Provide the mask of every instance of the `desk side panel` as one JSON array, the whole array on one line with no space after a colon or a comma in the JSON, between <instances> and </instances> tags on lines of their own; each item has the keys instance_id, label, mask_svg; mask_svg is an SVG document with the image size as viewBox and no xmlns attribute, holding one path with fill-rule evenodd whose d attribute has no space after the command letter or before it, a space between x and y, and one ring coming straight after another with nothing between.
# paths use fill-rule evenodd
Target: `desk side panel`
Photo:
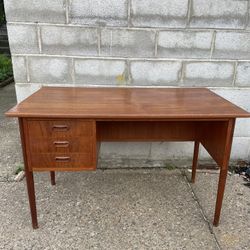
<instances>
[{"instance_id":1,"label":"desk side panel","mask_svg":"<svg viewBox=\"0 0 250 250\"><path fill-rule=\"evenodd\" d=\"M231 119L227 121L219 121L203 122L200 124L199 131L199 140L207 151L220 167L223 165L224 157L224 156L227 152L227 147L226 149L228 135L228 131L230 127L230 124L235 122L235 119ZM234 126L230 130L232 134L233 135L234 130Z\"/></svg>"}]
</instances>

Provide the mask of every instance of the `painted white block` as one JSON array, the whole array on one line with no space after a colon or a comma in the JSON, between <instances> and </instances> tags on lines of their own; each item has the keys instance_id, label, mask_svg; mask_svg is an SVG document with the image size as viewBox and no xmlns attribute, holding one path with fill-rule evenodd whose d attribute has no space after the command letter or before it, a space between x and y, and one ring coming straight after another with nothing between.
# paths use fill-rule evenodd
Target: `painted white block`
<instances>
[{"instance_id":1,"label":"painted white block","mask_svg":"<svg viewBox=\"0 0 250 250\"><path fill-rule=\"evenodd\" d=\"M165 160L184 159L190 159L192 158L193 150L193 142L153 142L151 148L151 159L154 160Z\"/></svg>"},{"instance_id":2,"label":"painted white block","mask_svg":"<svg viewBox=\"0 0 250 250\"><path fill-rule=\"evenodd\" d=\"M185 58L208 58L210 55L211 46L213 33L210 31L160 31L158 41L157 56L160 57Z\"/></svg>"},{"instance_id":3,"label":"painted white block","mask_svg":"<svg viewBox=\"0 0 250 250\"><path fill-rule=\"evenodd\" d=\"M185 72L184 77L184 86L232 86L233 80L234 71L234 67L233 63L229 62L200 62L196 61L198 62L187 62L183 65L185 65L184 72Z\"/></svg>"},{"instance_id":4,"label":"painted white block","mask_svg":"<svg viewBox=\"0 0 250 250\"><path fill-rule=\"evenodd\" d=\"M17 97L17 102L19 103L28 97L35 92L41 88L41 85L39 84L17 84L19 83L15 84L16 95Z\"/></svg>"},{"instance_id":5,"label":"painted white block","mask_svg":"<svg viewBox=\"0 0 250 250\"><path fill-rule=\"evenodd\" d=\"M236 79L235 84L240 87L250 87L250 61L248 62L239 62L237 67L236 74Z\"/></svg>"},{"instance_id":6,"label":"painted white block","mask_svg":"<svg viewBox=\"0 0 250 250\"><path fill-rule=\"evenodd\" d=\"M133 142L135 143L127 142L105 142L101 144L101 156L105 158L109 157L118 158L122 158L127 157L133 159L144 159L148 158L150 151L150 143L146 142Z\"/></svg>"},{"instance_id":7,"label":"painted white block","mask_svg":"<svg viewBox=\"0 0 250 250\"><path fill-rule=\"evenodd\" d=\"M132 23L134 26L147 27L185 27L187 19L188 0L166 0L162 1L148 0L131 0L131 7L132 11L131 18Z\"/></svg>"},{"instance_id":8,"label":"painted white block","mask_svg":"<svg viewBox=\"0 0 250 250\"><path fill-rule=\"evenodd\" d=\"M12 56L12 64L14 76L15 83L26 83L27 81L27 77L26 62L26 58L21 56Z\"/></svg>"},{"instance_id":9,"label":"painted white block","mask_svg":"<svg viewBox=\"0 0 250 250\"><path fill-rule=\"evenodd\" d=\"M92 29L80 27L58 26L41 26L41 34L42 48L42 52L46 54L69 55L98 55L98 35L96 29Z\"/></svg>"},{"instance_id":10,"label":"painted white block","mask_svg":"<svg viewBox=\"0 0 250 250\"><path fill-rule=\"evenodd\" d=\"M218 58L239 59L250 59L250 32L235 32L221 31L216 33L215 46L214 52L213 54L213 58Z\"/></svg>"},{"instance_id":11,"label":"painted white block","mask_svg":"<svg viewBox=\"0 0 250 250\"><path fill-rule=\"evenodd\" d=\"M71 70L71 63L70 59L66 58L56 57L29 57L28 61L29 69L30 81L33 83L56 83L63 84L72 83Z\"/></svg>"},{"instance_id":12,"label":"painted white block","mask_svg":"<svg viewBox=\"0 0 250 250\"><path fill-rule=\"evenodd\" d=\"M132 85L137 85L141 86L141 85L172 86L177 85L180 79L182 63L181 62L177 62L155 61L132 61L130 64L132 81Z\"/></svg>"},{"instance_id":13,"label":"painted white block","mask_svg":"<svg viewBox=\"0 0 250 250\"><path fill-rule=\"evenodd\" d=\"M35 25L31 25L13 24L8 24L7 26L8 32L8 36L11 53L29 54L34 53L39 53L38 39L37 36L37 29Z\"/></svg>"},{"instance_id":14,"label":"painted white block","mask_svg":"<svg viewBox=\"0 0 250 250\"><path fill-rule=\"evenodd\" d=\"M155 52L155 32L151 31L143 30L116 29L115 29L104 29L101 33L101 55L110 56L136 57L153 57Z\"/></svg>"},{"instance_id":15,"label":"painted white block","mask_svg":"<svg viewBox=\"0 0 250 250\"><path fill-rule=\"evenodd\" d=\"M231 160L250 160L250 138L248 137L234 137L231 152Z\"/></svg>"},{"instance_id":16,"label":"painted white block","mask_svg":"<svg viewBox=\"0 0 250 250\"><path fill-rule=\"evenodd\" d=\"M65 4L65 0L8 0L4 0L4 4L6 16L8 22L12 22L16 21L23 22L31 22L36 23L34 22L59 23L66 23Z\"/></svg>"},{"instance_id":17,"label":"painted white block","mask_svg":"<svg viewBox=\"0 0 250 250\"><path fill-rule=\"evenodd\" d=\"M96 25L107 26L105 25L112 26L126 26L127 24L128 3L127 0L107 0L103 1L97 0L86 1L80 0L70 0L69 13L70 22L73 23L83 24Z\"/></svg>"},{"instance_id":18,"label":"painted white block","mask_svg":"<svg viewBox=\"0 0 250 250\"><path fill-rule=\"evenodd\" d=\"M237 29L244 28L247 19L248 7L247 1L243 0L244 1L230 0L192 0L192 9L190 27L213 28L233 28Z\"/></svg>"},{"instance_id":19,"label":"painted white block","mask_svg":"<svg viewBox=\"0 0 250 250\"><path fill-rule=\"evenodd\" d=\"M125 61L119 60L105 60L85 59L76 59L75 62L75 81L77 84L96 85L111 85L122 84L126 83L126 65Z\"/></svg>"}]
</instances>

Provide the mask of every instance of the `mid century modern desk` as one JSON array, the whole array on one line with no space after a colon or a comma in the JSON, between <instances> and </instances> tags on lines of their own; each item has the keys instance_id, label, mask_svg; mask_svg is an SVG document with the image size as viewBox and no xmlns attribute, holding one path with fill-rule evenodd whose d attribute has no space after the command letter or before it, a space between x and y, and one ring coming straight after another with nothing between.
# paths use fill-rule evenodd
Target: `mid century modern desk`
<instances>
[{"instance_id":1,"label":"mid century modern desk","mask_svg":"<svg viewBox=\"0 0 250 250\"><path fill-rule=\"evenodd\" d=\"M239 117L250 117L250 114L207 89L203 88L84 88L44 87L7 112L7 116L19 118L19 122L30 208L33 228L38 228L33 175L33 171L50 171L52 185L55 185L55 171L96 170L100 142L105 141L194 141L194 151L192 171L192 181L194 183L198 157L199 143L203 145L220 167L220 173L213 225L218 226L220 216L234 129L235 119Z\"/></svg>"}]
</instances>

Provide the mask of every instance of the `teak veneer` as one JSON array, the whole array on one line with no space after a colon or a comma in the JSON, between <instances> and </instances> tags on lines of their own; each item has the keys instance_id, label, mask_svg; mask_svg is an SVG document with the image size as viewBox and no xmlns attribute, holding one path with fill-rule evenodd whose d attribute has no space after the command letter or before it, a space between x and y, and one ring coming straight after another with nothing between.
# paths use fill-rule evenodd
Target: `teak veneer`
<instances>
[{"instance_id":1,"label":"teak veneer","mask_svg":"<svg viewBox=\"0 0 250 250\"><path fill-rule=\"evenodd\" d=\"M55 171L67 171L96 170L100 142L105 141L194 141L194 152L192 170L192 182L195 183L195 176L198 160L199 146L200 142L220 167L220 173L213 225L217 226L219 222L226 180L235 123L236 118L245 118L250 117L249 113L205 88L97 88L44 87L8 111L6 115L10 117L18 117L21 137L27 185L33 228L38 228L33 175L33 171L50 171L51 184L55 186Z\"/></svg>"}]
</instances>

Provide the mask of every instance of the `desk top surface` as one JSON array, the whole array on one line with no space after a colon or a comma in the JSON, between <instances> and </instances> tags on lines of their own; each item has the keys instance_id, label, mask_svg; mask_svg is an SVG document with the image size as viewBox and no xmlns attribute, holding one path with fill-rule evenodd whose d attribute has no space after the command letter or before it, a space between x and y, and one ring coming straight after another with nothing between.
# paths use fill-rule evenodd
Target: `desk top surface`
<instances>
[{"instance_id":1,"label":"desk top surface","mask_svg":"<svg viewBox=\"0 0 250 250\"><path fill-rule=\"evenodd\" d=\"M15 117L32 117L65 118L84 118L107 119L211 119L246 117L250 117L249 113L205 88L133 88L85 87L43 87L7 112L5 115Z\"/></svg>"}]
</instances>

